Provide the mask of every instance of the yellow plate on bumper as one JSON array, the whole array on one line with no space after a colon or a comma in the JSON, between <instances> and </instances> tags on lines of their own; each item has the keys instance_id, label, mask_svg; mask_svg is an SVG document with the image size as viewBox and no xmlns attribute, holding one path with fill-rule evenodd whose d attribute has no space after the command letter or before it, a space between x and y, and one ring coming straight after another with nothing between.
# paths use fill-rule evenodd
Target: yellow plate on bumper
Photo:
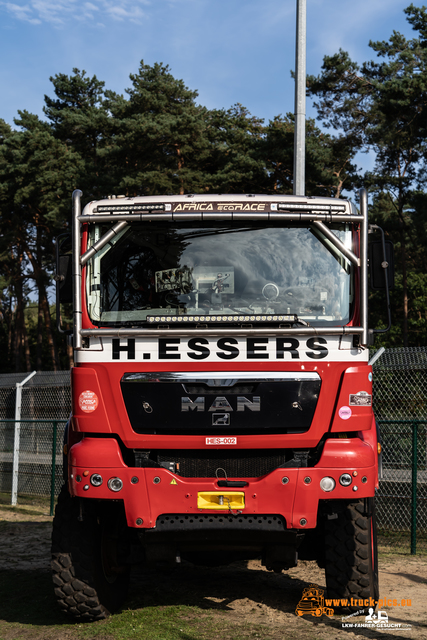
<instances>
[{"instance_id":1,"label":"yellow plate on bumper","mask_svg":"<svg viewBox=\"0 0 427 640\"><path fill-rule=\"evenodd\" d=\"M229 510L230 509L242 509L245 505L245 496L244 492L222 491L224 492L198 492L198 496L197 505L199 509Z\"/></svg>"}]
</instances>

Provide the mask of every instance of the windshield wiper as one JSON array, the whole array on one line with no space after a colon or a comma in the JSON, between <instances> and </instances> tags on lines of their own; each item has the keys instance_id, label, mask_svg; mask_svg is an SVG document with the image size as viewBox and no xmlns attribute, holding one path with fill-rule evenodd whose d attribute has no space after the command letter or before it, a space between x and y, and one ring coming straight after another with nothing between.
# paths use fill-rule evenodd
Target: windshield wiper
<instances>
[{"instance_id":1,"label":"windshield wiper","mask_svg":"<svg viewBox=\"0 0 427 640\"><path fill-rule=\"evenodd\" d=\"M310 324L304 320L299 318L295 314L293 324L295 324L298 326L310 326Z\"/></svg>"}]
</instances>

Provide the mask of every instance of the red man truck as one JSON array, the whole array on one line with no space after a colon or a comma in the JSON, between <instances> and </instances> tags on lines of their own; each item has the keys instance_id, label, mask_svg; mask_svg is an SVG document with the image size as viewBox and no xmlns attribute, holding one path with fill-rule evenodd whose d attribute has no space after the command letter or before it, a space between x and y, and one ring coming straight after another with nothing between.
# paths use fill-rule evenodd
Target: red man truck
<instances>
[{"instance_id":1,"label":"red man truck","mask_svg":"<svg viewBox=\"0 0 427 640\"><path fill-rule=\"evenodd\" d=\"M378 481L379 443L372 407L372 369L367 360L373 331L368 328L368 239L367 192L360 190L360 212L350 201L315 197L248 195L113 196L81 206L81 191L74 191L72 243L58 245L58 300L73 303L72 411L64 445L66 482L60 494L53 525L52 564L55 593L61 609L80 619L99 619L118 608L126 595L134 545L140 545L147 566L174 566L182 559L207 566L260 557L267 569L280 572L296 565L298 558L315 560L325 569L328 598L378 598L378 582L374 496ZM387 273L385 255L374 250L371 263L379 257L381 276Z\"/></svg>"}]
</instances>

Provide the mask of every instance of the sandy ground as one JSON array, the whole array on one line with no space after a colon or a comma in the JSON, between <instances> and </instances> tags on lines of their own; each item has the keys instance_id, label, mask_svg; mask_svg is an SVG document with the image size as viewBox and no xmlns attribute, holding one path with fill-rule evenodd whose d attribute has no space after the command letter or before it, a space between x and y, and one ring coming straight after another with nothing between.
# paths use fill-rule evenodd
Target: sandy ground
<instances>
[{"instance_id":1,"label":"sandy ground","mask_svg":"<svg viewBox=\"0 0 427 640\"><path fill-rule=\"evenodd\" d=\"M322 638L339 639L349 632L352 638L427 638L427 556L396 555L380 557L380 598L387 601L382 609L388 614L388 623L411 625L405 630L394 628L343 628L343 623L365 623L364 618L355 616L343 621L341 616L315 618L311 616L296 617L295 610L303 589L312 583L324 588L324 575L314 562L300 562L298 566L284 574L275 574L265 571L259 561L235 564L228 567L211 569L196 567L185 563L171 575L154 574L150 576L150 595L148 600L135 575L129 606L139 607L139 596L147 604L154 604L158 596L163 603L190 604L227 616L230 620L267 624L275 637L282 638L284 628L289 635L302 638ZM23 510L18 513L0 508L0 570L27 570L49 572L50 552L50 525L52 518ZM412 606L401 606L402 599L410 600Z\"/></svg>"}]
</instances>

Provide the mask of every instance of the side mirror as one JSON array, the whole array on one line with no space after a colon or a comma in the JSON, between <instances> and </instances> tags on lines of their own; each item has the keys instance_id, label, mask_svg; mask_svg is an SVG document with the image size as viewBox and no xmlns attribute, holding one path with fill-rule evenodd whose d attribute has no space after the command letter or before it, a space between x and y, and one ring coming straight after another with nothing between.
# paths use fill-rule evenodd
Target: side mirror
<instances>
[{"instance_id":1,"label":"side mirror","mask_svg":"<svg viewBox=\"0 0 427 640\"><path fill-rule=\"evenodd\" d=\"M384 247L382 241L375 241L369 244L370 289L377 290L394 289L394 251L393 244L388 241L384 241ZM387 283L386 285L385 271L387 271ZM385 247L385 256L384 253L384 249Z\"/></svg>"},{"instance_id":2,"label":"side mirror","mask_svg":"<svg viewBox=\"0 0 427 640\"><path fill-rule=\"evenodd\" d=\"M386 329L372 329L372 335L389 331L391 327L390 289L394 287L394 263L393 244L385 240L385 235L383 230L377 225L371 225L371 229L381 232L381 241L375 241L370 244L368 249L370 273L370 284L372 289L377 290L384 290L386 297L386 305L388 323Z\"/></svg>"},{"instance_id":3,"label":"side mirror","mask_svg":"<svg viewBox=\"0 0 427 640\"><path fill-rule=\"evenodd\" d=\"M71 303L73 300L72 275L72 255L71 251L72 247L70 234L65 234L61 236L58 236L56 244L56 292L59 303Z\"/></svg>"},{"instance_id":4,"label":"side mirror","mask_svg":"<svg viewBox=\"0 0 427 640\"><path fill-rule=\"evenodd\" d=\"M60 333L71 333L68 331L64 331L61 327L61 315L60 304L72 303L73 299L72 266L72 247L71 234L62 234L56 238L56 274L55 278L56 284L56 322L57 328Z\"/></svg>"}]
</instances>

